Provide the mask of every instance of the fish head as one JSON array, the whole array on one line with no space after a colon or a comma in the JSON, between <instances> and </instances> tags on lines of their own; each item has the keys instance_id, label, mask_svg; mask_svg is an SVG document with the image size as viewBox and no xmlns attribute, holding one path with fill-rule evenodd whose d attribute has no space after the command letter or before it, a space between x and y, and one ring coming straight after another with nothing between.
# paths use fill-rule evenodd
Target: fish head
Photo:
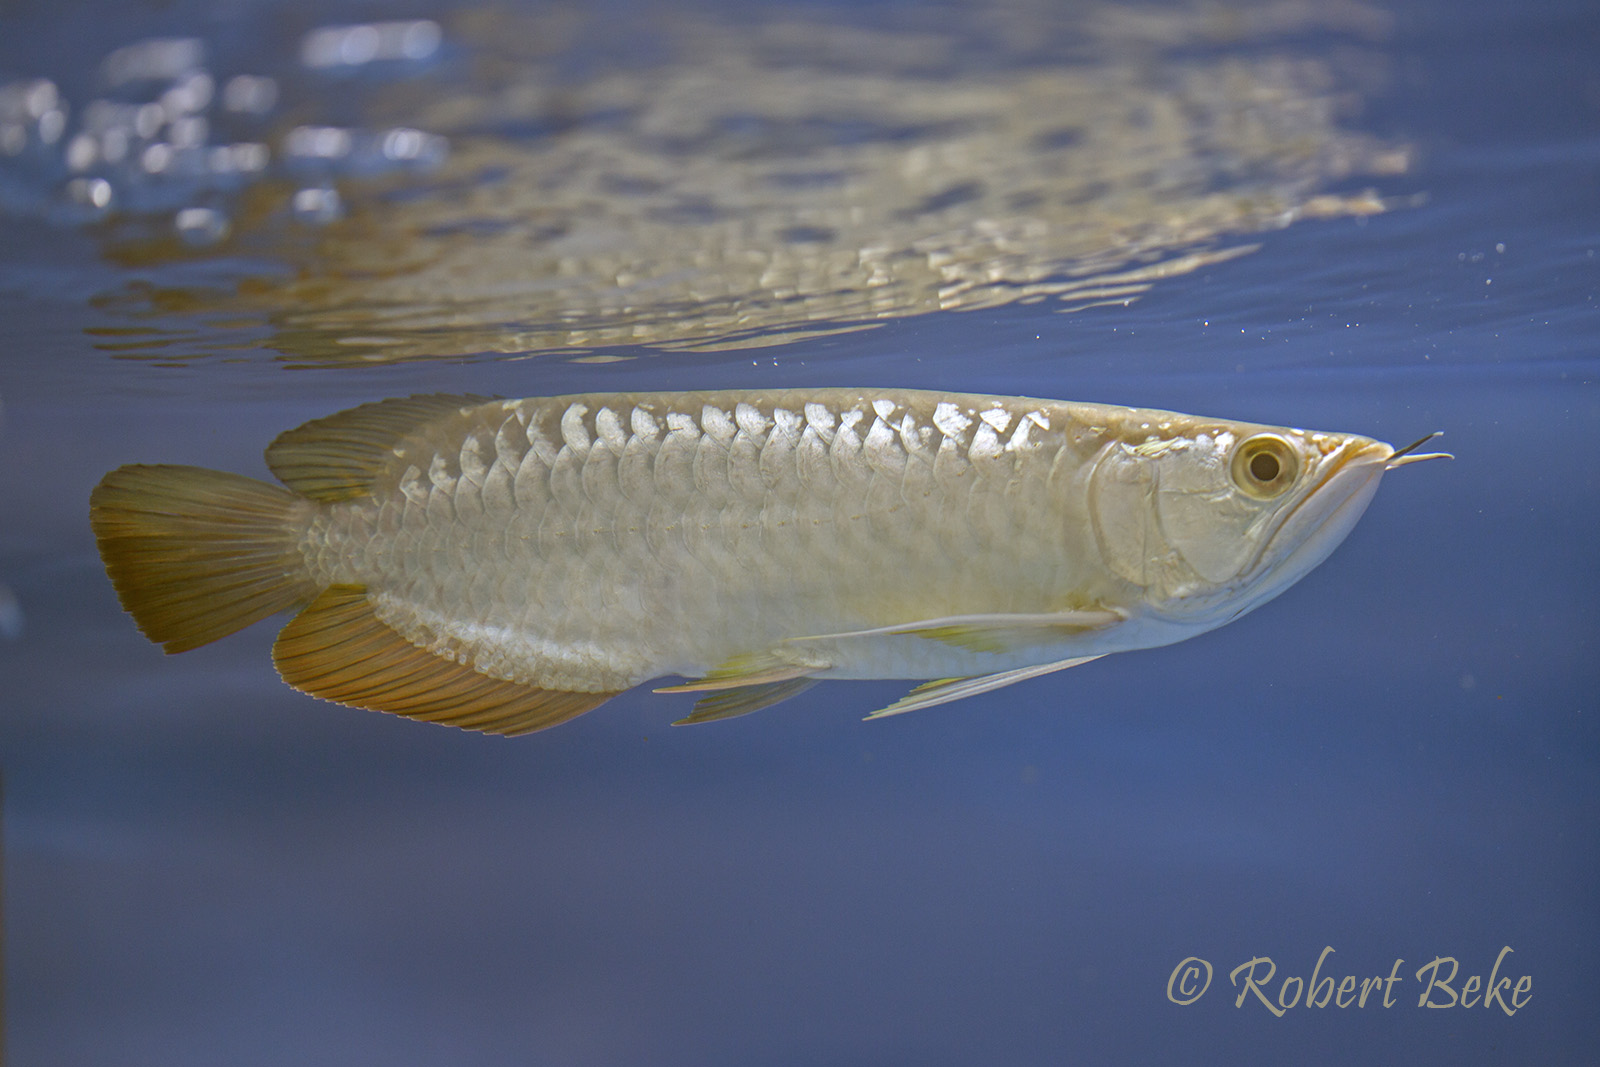
<instances>
[{"instance_id":1,"label":"fish head","mask_svg":"<svg viewBox=\"0 0 1600 1067\"><path fill-rule=\"evenodd\" d=\"M1140 420L1134 432L1119 434L1102 448L1091 477L1089 504L1097 547L1109 570L1136 587L1137 612L1192 632L1223 624L1276 596L1324 560L1349 533L1366 508L1386 469L1397 454L1390 445L1359 435L1307 431L1149 413L1160 418Z\"/></svg>"}]
</instances>

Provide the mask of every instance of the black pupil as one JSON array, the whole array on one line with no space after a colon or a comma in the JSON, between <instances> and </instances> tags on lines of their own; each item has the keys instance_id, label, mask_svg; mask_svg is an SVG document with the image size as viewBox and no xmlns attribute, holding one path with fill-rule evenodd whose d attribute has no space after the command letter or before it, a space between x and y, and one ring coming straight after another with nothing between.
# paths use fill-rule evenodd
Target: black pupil
<instances>
[{"instance_id":1,"label":"black pupil","mask_svg":"<svg viewBox=\"0 0 1600 1067\"><path fill-rule=\"evenodd\" d=\"M1249 463L1249 469L1252 476L1260 482L1269 482L1277 478L1280 472L1280 463L1276 456L1264 451L1252 457Z\"/></svg>"}]
</instances>

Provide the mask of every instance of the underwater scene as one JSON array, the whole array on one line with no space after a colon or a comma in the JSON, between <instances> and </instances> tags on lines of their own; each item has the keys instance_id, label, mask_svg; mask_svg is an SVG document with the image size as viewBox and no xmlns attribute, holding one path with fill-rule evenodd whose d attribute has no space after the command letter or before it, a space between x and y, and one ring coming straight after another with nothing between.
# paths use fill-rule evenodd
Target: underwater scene
<instances>
[{"instance_id":1,"label":"underwater scene","mask_svg":"<svg viewBox=\"0 0 1600 1067\"><path fill-rule=\"evenodd\" d=\"M18 1064L547 1064L1584 1063L1600 1049L1600 566L1600 15L1582 0L1156 0L578 1L0 3L0 1057Z\"/></svg>"}]
</instances>

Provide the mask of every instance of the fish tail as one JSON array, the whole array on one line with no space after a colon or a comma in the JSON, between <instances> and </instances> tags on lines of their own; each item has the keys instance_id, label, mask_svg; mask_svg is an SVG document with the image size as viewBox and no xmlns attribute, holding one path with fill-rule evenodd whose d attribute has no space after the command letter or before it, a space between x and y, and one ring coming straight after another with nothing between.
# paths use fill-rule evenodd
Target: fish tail
<instances>
[{"instance_id":1,"label":"fish tail","mask_svg":"<svg viewBox=\"0 0 1600 1067\"><path fill-rule=\"evenodd\" d=\"M204 645L278 612L307 604L319 593L298 544L316 505L287 489L241 475L188 466L129 464L107 474L90 494L90 520L102 559L122 604L144 634L171 654Z\"/></svg>"}]
</instances>

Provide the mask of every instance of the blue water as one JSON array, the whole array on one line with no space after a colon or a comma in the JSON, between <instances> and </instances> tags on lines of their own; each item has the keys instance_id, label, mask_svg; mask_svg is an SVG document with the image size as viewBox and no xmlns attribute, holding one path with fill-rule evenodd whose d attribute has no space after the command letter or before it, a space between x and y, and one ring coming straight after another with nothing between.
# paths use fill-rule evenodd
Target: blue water
<instances>
[{"instance_id":1,"label":"blue water","mask_svg":"<svg viewBox=\"0 0 1600 1067\"><path fill-rule=\"evenodd\" d=\"M865 332L703 355L618 347L625 362L575 363L569 354L329 363L293 350L253 305L242 327L212 308L135 320L115 295L142 278L182 292L272 267L248 248L199 245L131 265L115 232L51 213L25 181L0 217L0 763L4 773L5 1048L15 1064L542 1063L556 1064L1584 1063L1600 1049L1600 699L1597 633L1600 421L1600 22L1586 4L1447 4L1401 3L1376 50L1391 74L1348 125L1415 146L1407 174L1356 181L1411 204L1373 217L1308 220L1252 237L1259 251L1159 283L1134 303L1056 315L1047 304L907 315ZM886 384L1126 403L1367 434L1401 444L1438 428L1457 459L1394 472L1343 548L1279 600L1213 634L884 722L859 720L904 692L901 683L828 683L770 711L700 729L670 729L689 701L635 691L559 729L510 742L336 707L288 690L271 671L269 624L173 659L145 641L118 607L87 530L87 492L105 471L126 461L195 463L265 476L260 449L283 428L373 398L443 390L536 396L580 390ZM0 11L0 80L51 77L78 102L95 94L94 65L113 48L150 35L198 35L235 69L279 67L303 32L341 18L283 6L281 38L251 36L273 7ZM1390 1001L1271 1012L1228 978L1257 956L1305 982L1328 945L1321 976L1398 977ZM1508 945L1498 974L1531 982L1524 1008L1421 1008L1418 969L1441 956L1485 977ZM908 4L789 6L797 17L896 23ZM133 321L185 338L157 359L105 346ZM1207 994L1185 1007L1168 998L1169 976L1189 956L1214 968ZM1350 45L1312 32L1255 46L1313 55ZM402 193L430 179L410 172L374 177ZM570 46L578 70L603 48L587 37ZM435 76L422 69L381 74L400 88ZM309 93L331 114L340 93Z\"/></svg>"}]
</instances>

